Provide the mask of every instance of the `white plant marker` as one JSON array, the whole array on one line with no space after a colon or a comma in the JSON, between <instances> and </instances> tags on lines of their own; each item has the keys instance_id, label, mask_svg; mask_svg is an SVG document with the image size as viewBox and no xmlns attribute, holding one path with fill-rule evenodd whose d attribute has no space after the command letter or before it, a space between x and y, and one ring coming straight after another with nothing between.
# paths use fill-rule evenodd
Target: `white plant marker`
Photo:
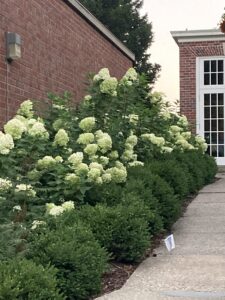
<instances>
[{"instance_id":1,"label":"white plant marker","mask_svg":"<svg viewBox=\"0 0 225 300\"><path fill-rule=\"evenodd\" d=\"M169 252L173 250L175 247L175 243L173 234L170 235L165 239L164 240L166 247Z\"/></svg>"}]
</instances>

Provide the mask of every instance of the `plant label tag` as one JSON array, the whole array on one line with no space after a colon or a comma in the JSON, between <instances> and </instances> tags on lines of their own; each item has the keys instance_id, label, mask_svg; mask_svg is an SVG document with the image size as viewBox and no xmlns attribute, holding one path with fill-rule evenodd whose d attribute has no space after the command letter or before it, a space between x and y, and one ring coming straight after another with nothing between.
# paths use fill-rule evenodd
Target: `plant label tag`
<instances>
[{"instance_id":1,"label":"plant label tag","mask_svg":"<svg viewBox=\"0 0 225 300\"><path fill-rule=\"evenodd\" d=\"M169 252L173 250L175 247L175 243L173 234L170 235L164 240L166 247Z\"/></svg>"}]
</instances>

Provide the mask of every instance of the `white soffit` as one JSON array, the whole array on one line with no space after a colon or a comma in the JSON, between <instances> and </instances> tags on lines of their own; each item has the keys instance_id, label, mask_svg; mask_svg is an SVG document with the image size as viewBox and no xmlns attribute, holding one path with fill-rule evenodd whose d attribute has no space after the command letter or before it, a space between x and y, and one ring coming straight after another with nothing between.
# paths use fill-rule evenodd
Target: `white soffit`
<instances>
[{"instance_id":1,"label":"white soffit","mask_svg":"<svg viewBox=\"0 0 225 300\"><path fill-rule=\"evenodd\" d=\"M225 41L225 34L223 33L218 29L208 29L206 30L195 30L175 31L171 31L171 34L177 44L181 43L190 42L211 41Z\"/></svg>"},{"instance_id":2,"label":"white soffit","mask_svg":"<svg viewBox=\"0 0 225 300\"><path fill-rule=\"evenodd\" d=\"M132 52L109 30L93 15L78 1L76 0L66 0L68 1L64 1L72 5L84 18L96 28L105 36L115 45L133 61L135 61L135 56L133 52Z\"/></svg>"}]
</instances>

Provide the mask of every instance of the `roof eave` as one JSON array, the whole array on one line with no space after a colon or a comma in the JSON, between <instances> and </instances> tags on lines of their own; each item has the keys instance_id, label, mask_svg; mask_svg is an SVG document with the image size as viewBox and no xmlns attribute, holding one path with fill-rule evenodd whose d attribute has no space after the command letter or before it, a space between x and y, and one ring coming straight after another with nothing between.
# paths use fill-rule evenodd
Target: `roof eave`
<instances>
[{"instance_id":1,"label":"roof eave","mask_svg":"<svg viewBox=\"0 0 225 300\"><path fill-rule=\"evenodd\" d=\"M82 5L79 1L75 0L64 0L67 2L73 7L90 23L96 28L107 38L129 58L134 62L135 60L135 54L128 49L116 36L112 34L112 32L105 27L95 16L91 14L89 10Z\"/></svg>"},{"instance_id":2,"label":"roof eave","mask_svg":"<svg viewBox=\"0 0 225 300\"><path fill-rule=\"evenodd\" d=\"M218 29L208 29L206 30L194 30L176 31L172 31L170 32L175 41L178 45L181 43L189 42L208 41L225 41L225 35Z\"/></svg>"}]
</instances>

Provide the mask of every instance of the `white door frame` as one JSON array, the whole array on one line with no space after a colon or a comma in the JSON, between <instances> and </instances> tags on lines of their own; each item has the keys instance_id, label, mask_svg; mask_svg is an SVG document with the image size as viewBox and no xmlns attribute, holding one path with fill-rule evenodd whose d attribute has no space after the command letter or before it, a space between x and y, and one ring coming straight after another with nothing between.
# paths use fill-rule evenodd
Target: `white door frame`
<instances>
[{"instance_id":1,"label":"white door frame","mask_svg":"<svg viewBox=\"0 0 225 300\"><path fill-rule=\"evenodd\" d=\"M224 95L224 102L225 100L225 56L209 56L207 57L197 57L196 60L196 133L203 137L204 137L204 94L208 94L207 93L211 94L216 93L216 94L223 93ZM203 68L205 59L206 60L222 60L224 61L223 66L223 72L224 76L223 80L223 84L209 85L204 85L204 70ZM225 165L225 157L216 157L217 164L220 165ZM224 123L224 127L225 129L225 125Z\"/></svg>"}]
</instances>

